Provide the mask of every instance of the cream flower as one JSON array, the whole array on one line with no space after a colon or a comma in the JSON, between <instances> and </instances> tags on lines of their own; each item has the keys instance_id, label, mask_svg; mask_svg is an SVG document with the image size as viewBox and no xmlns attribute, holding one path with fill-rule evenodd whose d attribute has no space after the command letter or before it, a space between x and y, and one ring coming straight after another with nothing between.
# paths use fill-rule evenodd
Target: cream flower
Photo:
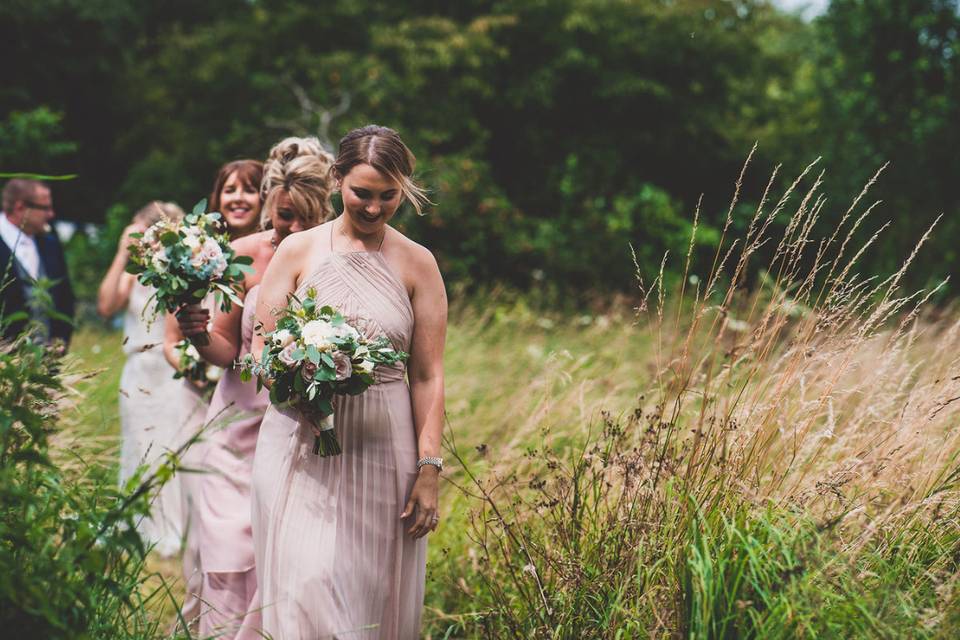
<instances>
[{"instance_id":1,"label":"cream flower","mask_svg":"<svg viewBox=\"0 0 960 640\"><path fill-rule=\"evenodd\" d=\"M283 329L273 333L272 338L273 343L282 348L290 344L294 339L293 334L289 330Z\"/></svg>"},{"instance_id":2,"label":"cream flower","mask_svg":"<svg viewBox=\"0 0 960 640\"><path fill-rule=\"evenodd\" d=\"M198 254L201 248L201 244L197 236L189 232L189 229L182 240L183 244L192 250L193 254Z\"/></svg>"},{"instance_id":3,"label":"cream flower","mask_svg":"<svg viewBox=\"0 0 960 640\"><path fill-rule=\"evenodd\" d=\"M358 364L354 365L355 370L361 373L368 374L372 374L375 366L375 363L369 360L364 359Z\"/></svg>"},{"instance_id":4,"label":"cream flower","mask_svg":"<svg viewBox=\"0 0 960 640\"><path fill-rule=\"evenodd\" d=\"M321 351L329 351L333 349L332 339L335 337L335 331L328 321L322 320L314 320L305 324L301 330L301 336L305 344L314 346Z\"/></svg>"}]
</instances>

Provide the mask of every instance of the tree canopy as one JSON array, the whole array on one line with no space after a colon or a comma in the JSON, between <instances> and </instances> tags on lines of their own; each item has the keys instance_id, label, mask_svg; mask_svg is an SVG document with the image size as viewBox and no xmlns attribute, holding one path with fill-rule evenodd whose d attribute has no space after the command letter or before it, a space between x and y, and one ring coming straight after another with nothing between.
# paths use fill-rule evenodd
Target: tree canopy
<instances>
[{"instance_id":1,"label":"tree canopy","mask_svg":"<svg viewBox=\"0 0 960 640\"><path fill-rule=\"evenodd\" d=\"M784 163L783 176L794 174L821 155L831 201L820 224L835 224L865 182L884 162L892 163L875 191L885 202L877 217L894 223L866 258L866 269L891 269L937 214L947 214L912 282L921 283L960 271L956 249L958 196L952 181L960 166L955 150L959 142L958 0L834 0L824 15L808 23L761 0L631 2L624 0L467 0L463 2L336 0L319 4L298 0L128 1L35 0L0 5L0 52L9 63L0 90L0 169L80 174L54 190L60 217L101 222L109 210L119 219L149 199L175 200L188 207L206 194L218 165L239 157L262 158L271 144L286 135L318 134L331 148L348 129L373 121L398 129L418 156L420 176L437 205L421 219L408 209L399 220L405 231L437 252L448 281L505 282L522 287L550 281L560 290L606 290L630 287L633 271L630 244L644 269L657 270L662 253L685 254L695 205L703 193L699 242L706 252L716 240L739 168L756 140L760 147L743 195L757 200L773 165Z\"/></svg>"}]
</instances>

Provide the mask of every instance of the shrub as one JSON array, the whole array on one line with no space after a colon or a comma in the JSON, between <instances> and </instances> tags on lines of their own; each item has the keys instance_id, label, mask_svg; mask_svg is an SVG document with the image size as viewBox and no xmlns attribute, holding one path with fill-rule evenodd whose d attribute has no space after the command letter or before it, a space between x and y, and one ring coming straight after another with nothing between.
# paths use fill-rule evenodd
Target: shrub
<instances>
[{"instance_id":1,"label":"shrub","mask_svg":"<svg viewBox=\"0 0 960 640\"><path fill-rule=\"evenodd\" d=\"M115 485L114 476L82 450L57 451L50 443L59 431L59 411L73 391L59 350L21 337L0 349L0 628L13 630L23 638L146 638L158 635L158 623L150 617L147 603L170 595L166 585L146 589L145 550L134 528L135 521L149 513L149 501L155 490L176 470L179 452L171 453L166 463L150 475L139 474L120 490Z\"/></svg>"}]
</instances>

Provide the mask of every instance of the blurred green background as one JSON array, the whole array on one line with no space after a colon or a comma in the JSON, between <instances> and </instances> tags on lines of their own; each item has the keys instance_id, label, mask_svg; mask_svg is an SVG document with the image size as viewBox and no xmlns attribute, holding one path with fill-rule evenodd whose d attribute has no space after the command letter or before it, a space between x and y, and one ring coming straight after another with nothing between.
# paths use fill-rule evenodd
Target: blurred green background
<instances>
[{"instance_id":1,"label":"blurred green background","mask_svg":"<svg viewBox=\"0 0 960 640\"><path fill-rule=\"evenodd\" d=\"M828 203L819 224L834 226L867 179L887 160L892 164L870 196L885 202L863 234L867 236L889 219L893 225L863 259L868 273L892 271L939 212L947 215L907 281L915 287L960 271L957 249L960 160L960 12L957 0L836 0L799 16L785 9L799 2L673 0L331 1L225 0L7 0L0 4L0 54L6 66L0 86L0 170L80 174L77 180L53 185L59 218L101 225L95 238L77 233L68 244L78 294L90 298L115 249L119 231L138 207L156 197L189 206L207 194L219 164L240 157L263 158L271 144L286 135L318 134L331 148L348 129L373 121L399 129L419 158L419 174L437 204L421 219L406 208L396 222L410 235L436 252L449 285L484 286L499 284L538 292L555 304L633 287L632 242L644 275L656 274L664 251L684 256L695 205L703 193L699 244L702 257L711 256L740 167L755 141L760 143L734 221L744 227L774 165L783 163L780 180L787 183L812 160L822 155Z\"/></svg>"}]
</instances>

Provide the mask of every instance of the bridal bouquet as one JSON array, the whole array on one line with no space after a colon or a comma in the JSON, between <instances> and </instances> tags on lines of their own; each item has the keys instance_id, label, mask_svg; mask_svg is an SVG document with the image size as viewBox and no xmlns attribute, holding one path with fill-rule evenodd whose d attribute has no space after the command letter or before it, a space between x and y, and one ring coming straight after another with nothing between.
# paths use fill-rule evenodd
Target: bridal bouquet
<instances>
[{"instance_id":1,"label":"bridal bouquet","mask_svg":"<svg viewBox=\"0 0 960 640\"><path fill-rule=\"evenodd\" d=\"M377 365L390 365L406 360L409 355L394 349L386 337L368 338L347 323L344 317L330 306L318 306L315 289L308 289L303 300L291 295L288 306L279 312L275 330L265 335L265 345L259 362L248 353L241 362L241 379L250 380L255 374L258 378L258 389L269 380L271 403L295 407L311 422L317 435L313 452L321 456L339 455L341 449L334 432L332 397L336 394L359 395L375 382L373 372Z\"/></svg>"},{"instance_id":2,"label":"bridal bouquet","mask_svg":"<svg viewBox=\"0 0 960 640\"><path fill-rule=\"evenodd\" d=\"M203 213L207 202L203 200L181 221L173 221L164 217L141 234L131 234L130 261L126 271L137 275L142 284L155 289L156 315L163 311L174 312L184 305L200 302L212 290L222 310L229 311L233 304L243 306L237 292L245 273L252 273L252 259L248 256L237 256L229 242L228 236L219 230L220 213ZM190 339L201 347L209 343L208 333Z\"/></svg>"},{"instance_id":3,"label":"bridal bouquet","mask_svg":"<svg viewBox=\"0 0 960 640\"><path fill-rule=\"evenodd\" d=\"M187 340L181 340L173 346L178 358L178 366L173 378L178 379L183 378L205 393L212 389L212 385L216 384L222 376L223 369L204 361L194 345Z\"/></svg>"}]
</instances>

